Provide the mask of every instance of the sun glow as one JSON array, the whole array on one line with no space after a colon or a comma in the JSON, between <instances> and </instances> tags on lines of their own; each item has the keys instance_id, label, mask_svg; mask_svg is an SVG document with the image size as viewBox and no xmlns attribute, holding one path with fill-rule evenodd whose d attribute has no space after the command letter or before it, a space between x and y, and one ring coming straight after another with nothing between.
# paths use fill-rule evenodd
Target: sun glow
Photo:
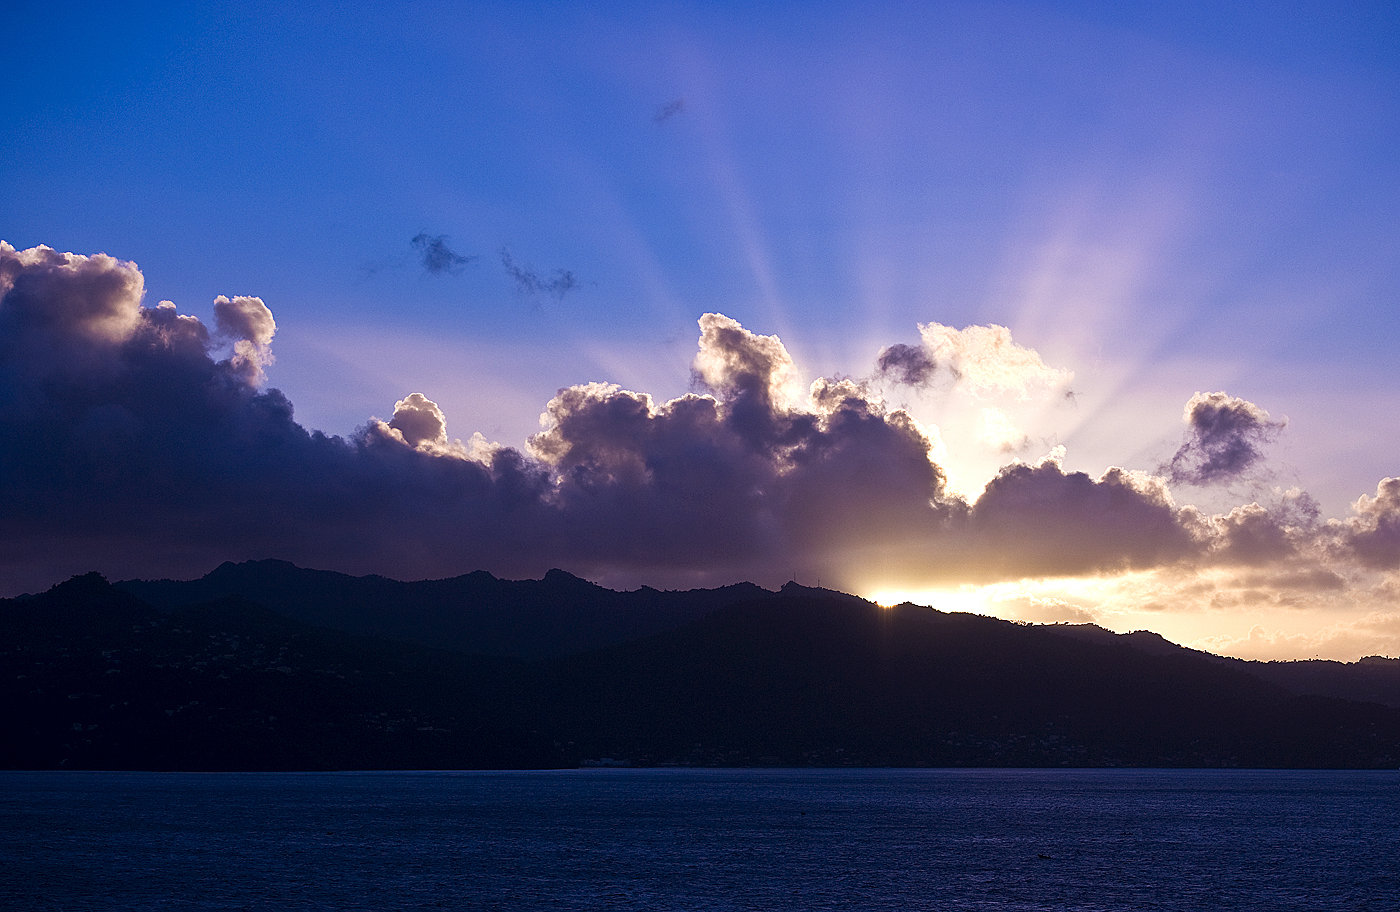
<instances>
[{"instance_id":1,"label":"sun glow","mask_svg":"<svg viewBox=\"0 0 1400 912\"><path fill-rule=\"evenodd\" d=\"M931 607L939 611L973 613L1015 621L1037 623L1097 623L1111 628L1115 627L1112 610L1107 609L1105 602L1111 602L1113 594L1107 580L1092 578L1026 579L982 585L965 584L954 588L876 588L866 597L877 604L888 607L906 602Z\"/></svg>"},{"instance_id":2,"label":"sun glow","mask_svg":"<svg viewBox=\"0 0 1400 912\"><path fill-rule=\"evenodd\" d=\"M962 612L989 615L995 613L986 596L987 587L963 586L956 589L883 589L872 592L864 597L884 608L906 603L929 607L945 612Z\"/></svg>"}]
</instances>

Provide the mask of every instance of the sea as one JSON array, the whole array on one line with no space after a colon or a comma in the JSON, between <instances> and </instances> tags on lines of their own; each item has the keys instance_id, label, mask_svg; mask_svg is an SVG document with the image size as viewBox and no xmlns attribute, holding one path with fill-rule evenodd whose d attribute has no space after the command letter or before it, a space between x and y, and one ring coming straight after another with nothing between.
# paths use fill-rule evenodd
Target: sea
<instances>
[{"instance_id":1,"label":"sea","mask_svg":"<svg viewBox=\"0 0 1400 912\"><path fill-rule=\"evenodd\" d=\"M55 910L807 910L1400 910L1400 771L603 769L542 772L422 772L226 774L59 772L0 772L0 910Z\"/></svg>"}]
</instances>

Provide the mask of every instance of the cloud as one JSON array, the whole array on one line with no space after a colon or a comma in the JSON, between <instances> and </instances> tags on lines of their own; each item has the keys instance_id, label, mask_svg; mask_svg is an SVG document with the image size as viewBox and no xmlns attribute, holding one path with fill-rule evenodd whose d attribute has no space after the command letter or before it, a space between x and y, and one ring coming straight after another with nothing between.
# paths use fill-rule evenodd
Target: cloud
<instances>
[{"instance_id":1,"label":"cloud","mask_svg":"<svg viewBox=\"0 0 1400 912\"><path fill-rule=\"evenodd\" d=\"M1287 591L1318 592L1339 592L1347 588L1345 580L1336 572L1320 567L1306 567L1261 574L1247 575L1239 578L1237 583L1240 588L1266 590L1276 593Z\"/></svg>"},{"instance_id":2,"label":"cloud","mask_svg":"<svg viewBox=\"0 0 1400 912\"><path fill-rule=\"evenodd\" d=\"M1235 567L1289 566L1293 572L1305 572L1302 565L1316 560L1329 545L1331 533L1319 523L1320 510L1312 497L1297 489L1282 492L1267 506L1251 503L1235 507L1226 514L1210 517L1206 522L1210 528L1211 548L1208 562Z\"/></svg>"},{"instance_id":3,"label":"cloud","mask_svg":"<svg viewBox=\"0 0 1400 912\"><path fill-rule=\"evenodd\" d=\"M997 615L1013 619L1038 624L1090 624L1097 623L1099 619L1095 613L1087 609L1056 598L1040 598L1027 596L1022 598L1004 600L997 604Z\"/></svg>"},{"instance_id":4,"label":"cloud","mask_svg":"<svg viewBox=\"0 0 1400 912\"><path fill-rule=\"evenodd\" d=\"M888 412L851 382L818 381L804 394L796 387L792 359L776 337L753 334L722 314L705 314L693 373L709 394L692 394L664 403L612 385L591 384L563 389L546 410L546 429L531 440L531 451L557 475L556 499L571 522L594 522L606 517L611 536L580 538L597 551L588 558L606 565L633 560L640 554L661 565L785 567L893 535L927 536L941 523L945 479L929 458L931 439L906 412Z\"/></svg>"},{"instance_id":5,"label":"cloud","mask_svg":"<svg viewBox=\"0 0 1400 912\"><path fill-rule=\"evenodd\" d=\"M144 280L137 269L103 254L90 257L58 252L42 245L22 252L0 241L0 291L5 305L0 311L0 353L8 369L25 371L27 381L56 373L100 371L107 347L129 340L142 326L139 302L144 293Z\"/></svg>"},{"instance_id":6,"label":"cloud","mask_svg":"<svg viewBox=\"0 0 1400 912\"><path fill-rule=\"evenodd\" d=\"M685 102L684 98L679 98L658 106L654 114L653 121L658 124L661 124L673 117L683 112L685 108Z\"/></svg>"},{"instance_id":7,"label":"cloud","mask_svg":"<svg viewBox=\"0 0 1400 912\"><path fill-rule=\"evenodd\" d=\"M437 456L448 456L476 461L489 466L496 453L506 449L497 444L488 443L478 432L466 443L448 437L446 416L438 404L421 393L416 392L396 402L392 418L387 422L374 418L362 431L362 435L376 435L386 440L399 442L418 451Z\"/></svg>"},{"instance_id":8,"label":"cloud","mask_svg":"<svg viewBox=\"0 0 1400 912\"><path fill-rule=\"evenodd\" d=\"M977 560L986 579L1026 576L1075 576L1089 573L1157 567L1200 557L1205 547L1199 516L1192 509L1178 509L1160 478L1112 467L1096 479L1083 472L1065 472L1058 458L1051 456L1034 465L1016 463L1002 468L973 506L966 530L968 539L977 545Z\"/></svg>"},{"instance_id":9,"label":"cloud","mask_svg":"<svg viewBox=\"0 0 1400 912\"><path fill-rule=\"evenodd\" d=\"M551 295L560 300L570 291L578 287L579 282L570 270L558 269L547 279L542 278L530 267L517 263L507 248L503 247L498 252L504 269L517 285L517 289L523 293L533 295L543 292Z\"/></svg>"},{"instance_id":10,"label":"cloud","mask_svg":"<svg viewBox=\"0 0 1400 912\"><path fill-rule=\"evenodd\" d=\"M1323 658L1342 655L1360 656L1395 652L1396 643L1400 643L1400 614L1393 611L1373 611L1352 619L1338 620L1307 633L1292 633L1255 624L1244 636L1220 635L1206 637L1192 643L1194 647L1221 654L1259 660L1273 660L1284 654L1300 659Z\"/></svg>"},{"instance_id":11,"label":"cloud","mask_svg":"<svg viewBox=\"0 0 1400 912\"><path fill-rule=\"evenodd\" d=\"M1062 449L1037 462L1006 464L973 502L949 490L939 431L885 402L866 382L822 377L806 384L784 343L716 312L701 316L691 393L666 401L608 383L563 387L546 405L541 428L524 450L450 435L444 410L424 392L411 393L343 439L305 429L294 420L292 402L266 382L277 325L268 306L256 296L215 297L213 331L168 301L146 308L140 269L111 257L16 249L0 241L0 534L0 586L41 588L73 572L97 569L115 576L195 575L225 560L273 556L330 569L421 579L483 569L505 575L537 575L554 566L615 583L687 586L748 578L773 585L801 572L846 587L934 585L1143 574L1235 574L1236 585L1213 584L1191 598L1248 598L1258 584L1305 597L1341 598L1400 566L1400 479L1385 479L1347 520L1319 521L1315 504L1299 491L1213 517L1175 503L1165 478L1115 467L1092 475L1065 469ZM942 332L938 364L957 363L962 381L1017 394L1065 380L999 330ZM992 414L988 442L1012 441L1018 432Z\"/></svg>"},{"instance_id":12,"label":"cloud","mask_svg":"<svg viewBox=\"0 0 1400 912\"><path fill-rule=\"evenodd\" d=\"M932 382L939 366L922 347L899 343L882 349L877 359L876 376L909 386L917 387L926 386Z\"/></svg>"},{"instance_id":13,"label":"cloud","mask_svg":"<svg viewBox=\"0 0 1400 912\"><path fill-rule=\"evenodd\" d=\"M982 428L978 436L978 441L1001 453L1010 453L1023 452L1031 447L1030 437L1016 427L1009 416L1002 410L994 408L982 408L981 412L982 418Z\"/></svg>"},{"instance_id":14,"label":"cloud","mask_svg":"<svg viewBox=\"0 0 1400 912\"><path fill-rule=\"evenodd\" d=\"M1230 396L1223 392L1203 393L1198 392L1186 403L1183 418L1188 427L1187 438L1163 470L1172 483L1200 486L1234 481L1257 469L1263 460L1263 446L1274 439L1287 422L1271 420L1268 412L1248 401Z\"/></svg>"},{"instance_id":15,"label":"cloud","mask_svg":"<svg viewBox=\"0 0 1400 912\"><path fill-rule=\"evenodd\" d=\"M1386 478L1379 483L1375 497L1362 496L1354 505L1355 517L1333 527L1340 533L1342 549L1369 568L1389 570L1400 569L1400 478Z\"/></svg>"},{"instance_id":16,"label":"cloud","mask_svg":"<svg viewBox=\"0 0 1400 912\"><path fill-rule=\"evenodd\" d=\"M1013 341L1009 329L1000 325L969 326L961 330L932 322L919 325L922 342L918 347L900 343L884 348L878 356L876 368L878 377L911 386L926 388L942 377L975 396L1009 395L1024 400L1039 395L1064 392L1073 378L1072 372L1047 366L1036 352Z\"/></svg>"},{"instance_id":17,"label":"cloud","mask_svg":"<svg viewBox=\"0 0 1400 912\"><path fill-rule=\"evenodd\" d=\"M230 298L220 295L215 299L213 307L218 335L233 342L234 352L228 364L250 385L261 384L265 379L265 370L274 360L270 350L271 341L276 331L276 325L271 312L260 298L244 296Z\"/></svg>"},{"instance_id":18,"label":"cloud","mask_svg":"<svg viewBox=\"0 0 1400 912\"><path fill-rule=\"evenodd\" d=\"M456 274L477 257L460 255L450 249L446 243L449 238L445 235L431 236L424 232L420 232L409 242L418 252L423 269L430 274L437 275L445 273Z\"/></svg>"},{"instance_id":19,"label":"cloud","mask_svg":"<svg viewBox=\"0 0 1400 912\"><path fill-rule=\"evenodd\" d=\"M417 447L423 444L445 444L447 440L445 415L437 404L420 393L413 393L405 399L396 402L392 419L388 422L388 426L398 432L408 446Z\"/></svg>"},{"instance_id":20,"label":"cloud","mask_svg":"<svg viewBox=\"0 0 1400 912\"><path fill-rule=\"evenodd\" d=\"M258 387L275 324L256 297L216 300L219 334L235 340L234 356L216 362L212 336L197 318L179 314L171 302L144 308L142 276L135 265L104 256L84 257L37 248L21 252L0 241L0 453L0 486L0 574L10 587L36 584L88 565L119 575L186 574L225 559L278 554L313 565L431 575L462 557L490 564L523 539L513 528L538 528L546 482L539 468L512 452L495 453L489 461L433 456L376 432L373 421L349 440L307 431L293 421L292 405L278 390Z\"/></svg>"}]
</instances>

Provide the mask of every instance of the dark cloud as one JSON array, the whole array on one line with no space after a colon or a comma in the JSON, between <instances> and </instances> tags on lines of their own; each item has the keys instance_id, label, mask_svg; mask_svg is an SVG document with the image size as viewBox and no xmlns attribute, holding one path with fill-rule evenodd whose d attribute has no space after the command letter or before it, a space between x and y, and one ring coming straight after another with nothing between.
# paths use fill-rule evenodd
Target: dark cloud
<instances>
[{"instance_id":1,"label":"dark cloud","mask_svg":"<svg viewBox=\"0 0 1400 912\"><path fill-rule=\"evenodd\" d=\"M679 98L658 106L653 117L655 123L660 124L679 114L685 110L685 102L684 98Z\"/></svg>"},{"instance_id":2,"label":"dark cloud","mask_svg":"<svg viewBox=\"0 0 1400 912\"><path fill-rule=\"evenodd\" d=\"M557 500L570 522L590 527L604 517L609 536L577 536L594 549L588 560L606 566L641 556L660 566L740 566L752 572L802 563L867 540L902 534L928 537L940 523L940 511L930 506L945 499L943 474L928 458L930 441L906 415L875 408L850 381L817 391L809 411L790 400L791 360L776 338L755 335L721 314L704 315L695 375L714 395L691 394L658 406L647 396L600 383L570 388L550 402L546 415L549 427L531 441L531 449L558 474Z\"/></svg>"},{"instance_id":3,"label":"dark cloud","mask_svg":"<svg viewBox=\"0 0 1400 912\"><path fill-rule=\"evenodd\" d=\"M1296 556L1298 552L1296 527L1290 525L1284 517L1257 504L1249 504L1235 509L1220 519L1216 548L1217 555L1224 563L1247 566L1260 566L1270 564Z\"/></svg>"},{"instance_id":4,"label":"dark cloud","mask_svg":"<svg viewBox=\"0 0 1400 912\"><path fill-rule=\"evenodd\" d=\"M561 269L555 270L548 279L541 278L531 267L517 263L507 248L503 247L499 251L500 260L506 272L516 284L519 291L531 295L547 293L561 300L570 291L578 287L579 282L571 271Z\"/></svg>"},{"instance_id":5,"label":"dark cloud","mask_svg":"<svg viewBox=\"0 0 1400 912\"><path fill-rule=\"evenodd\" d=\"M258 387L273 323L256 298L219 299L215 310L221 334L235 341L233 355L216 361L215 340L198 319L178 314L173 303L142 307L143 277L134 265L103 256L81 257L40 248L21 252L0 243L0 484L0 569L8 588L32 587L83 567L99 567L116 575L189 574L225 559L284 553L307 564L428 576L475 550L487 564L522 542L516 530L539 528L547 480L539 466L509 451L483 461L434 457L387 437L374 422L348 440L307 431L294 422L292 405L278 390Z\"/></svg>"},{"instance_id":6,"label":"dark cloud","mask_svg":"<svg viewBox=\"0 0 1400 912\"><path fill-rule=\"evenodd\" d=\"M1002 468L973 506L967 530L978 553L976 558L988 577L1081 575L1087 573L1156 567L1201 556L1204 543L1195 511L1177 509L1161 479L1113 467L1096 480L1081 472L1065 472L1058 462L1049 458L1037 465L1016 464Z\"/></svg>"},{"instance_id":7,"label":"dark cloud","mask_svg":"<svg viewBox=\"0 0 1400 912\"><path fill-rule=\"evenodd\" d=\"M1297 571L1300 561L1312 560L1315 556L1314 545L1325 544L1328 537L1319 520L1321 509L1312 497L1300 490L1290 490L1276 497L1267 506L1251 503L1234 508L1227 514L1213 518L1211 559L1215 562L1234 566L1263 567L1273 565L1290 565Z\"/></svg>"},{"instance_id":8,"label":"dark cloud","mask_svg":"<svg viewBox=\"0 0 1400 912\"><path fill-rule=\"evenodd\" d=\"M428 273L436 275L445 273L456 274L477 257L457 254L447 246L447 235L430 236L426 232L421 232L409 241L418 253L423 269Z\"/></svg>"},{"instance_id":9,"label":"dark cloud","mask_svg":"<svg viewBox=\"0 0 1400 912\"><path fill-rule=\"evenodd\" d=\"M1184 420L1188 426L1187 439L1162 470L1171 482L1200 486L1234 481L1259 468L1263 460L1263 446L1274 439L1285 425L1287 421L1272 421L1267 411L1247 401L1219 392L1195 394L1185 407Z\"/></svg>"},{"instance_id":10,"label":"dark cloud","mask_svg":"<svg viewBox=\"0 0 1400 912\"><path fill-rule=\"evenodd\" d=\"M5 589L41 588L71 573L95 568L114 576L196 575L224 560L274 556L329 569L421 579L483 569L506 575L537 575L554 566L615 582L687 585L749 578L772 585L797 572L849 585L862 581L980 582L1219 562L1262 566L1289 561L1318 526L1299 497L1285 510L1244 509L1212 519L1174 505L1162 479L1114 468L1095 479L1052 460L1006 466L973 504L951 492L933 455L942 443L906 411L888 408L859 381L824 378L804 387L783 344L719 314L704 314L693 368L697 391L667 402L605 383L564 388L547 404L543 430L522 450L449 435L447 415L422 392L398 400L388 421L373 418L347 438L327 436L296 424L288 398L264 385L276 323L258 297L218 297L214 307L215 333L168 302L144 307L142 274L129 262L0 245L0 578ZM1348 523L1326 526L1333 547L1369 567L1400 566L1400 480L1387 480Z\"/></svg>"},{"instance_id":11,"label":"dark cloud","mask_svg":"<svg viewBox=\"0 0 1400 912\"><path fill-rule=\"evenodd\" d=\"M916 346L900 343L881 349L876 364L876 372L878 377L906 385L916 387L925 386L932 382L936 374L938 365L922 346Z\"/></svg>"}]
</instances>

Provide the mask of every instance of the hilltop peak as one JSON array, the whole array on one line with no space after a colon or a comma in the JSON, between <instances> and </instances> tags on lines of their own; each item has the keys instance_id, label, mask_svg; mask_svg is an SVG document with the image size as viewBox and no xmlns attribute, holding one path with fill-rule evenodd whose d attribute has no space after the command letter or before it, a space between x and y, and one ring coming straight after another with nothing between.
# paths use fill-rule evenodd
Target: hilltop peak
<instances>
[{"instance_id":1,"label":"hilltop peak","mask_svg":"<svg viewBox=\"0 0 1400 912\"><path fill-rule=\"evenodd\" d=\"M556 585L580 585L595 588L595 584L561 569L553 568L546 572L540 581Z\"/></svg>"},{"instance_id":2,"label":"hilltop peak","mask_svg":"<svg viewBox=\"0 0 1400 912\"><path fill-rule=\"evenodd\" d=\"M205 579L258 572L264 573L276 571L284 572L300 571L302 568L288 561L271 558L256 560L249 560L237 563L227 560L205 575Z\"/></svg>"},{"instance_id":3,"label":"hilltop peak","mask_svg":"<svg viewBox=\"0 0 1400 912\"><path fill-rule=\"evenodd\" d=\"M109 581L100 573L95 570L84 574L76 575L65 581L54 585L47 592L51 594L69 596L99 594L108 591L111 587Z\"/></svg>"},{"instance_id":4,"label":"hilltop peak","mask_svg":"<svg viewBox=\"0 0 1400 912\"><path fill-rule=\"evenodd\" d=\"M779 595L791 597L801 596L808 597L812 596L850 599L865 601L859 597L848 593L819 586L809 586L790 580L777 591Z\"/></svg>"}]
</instances>

